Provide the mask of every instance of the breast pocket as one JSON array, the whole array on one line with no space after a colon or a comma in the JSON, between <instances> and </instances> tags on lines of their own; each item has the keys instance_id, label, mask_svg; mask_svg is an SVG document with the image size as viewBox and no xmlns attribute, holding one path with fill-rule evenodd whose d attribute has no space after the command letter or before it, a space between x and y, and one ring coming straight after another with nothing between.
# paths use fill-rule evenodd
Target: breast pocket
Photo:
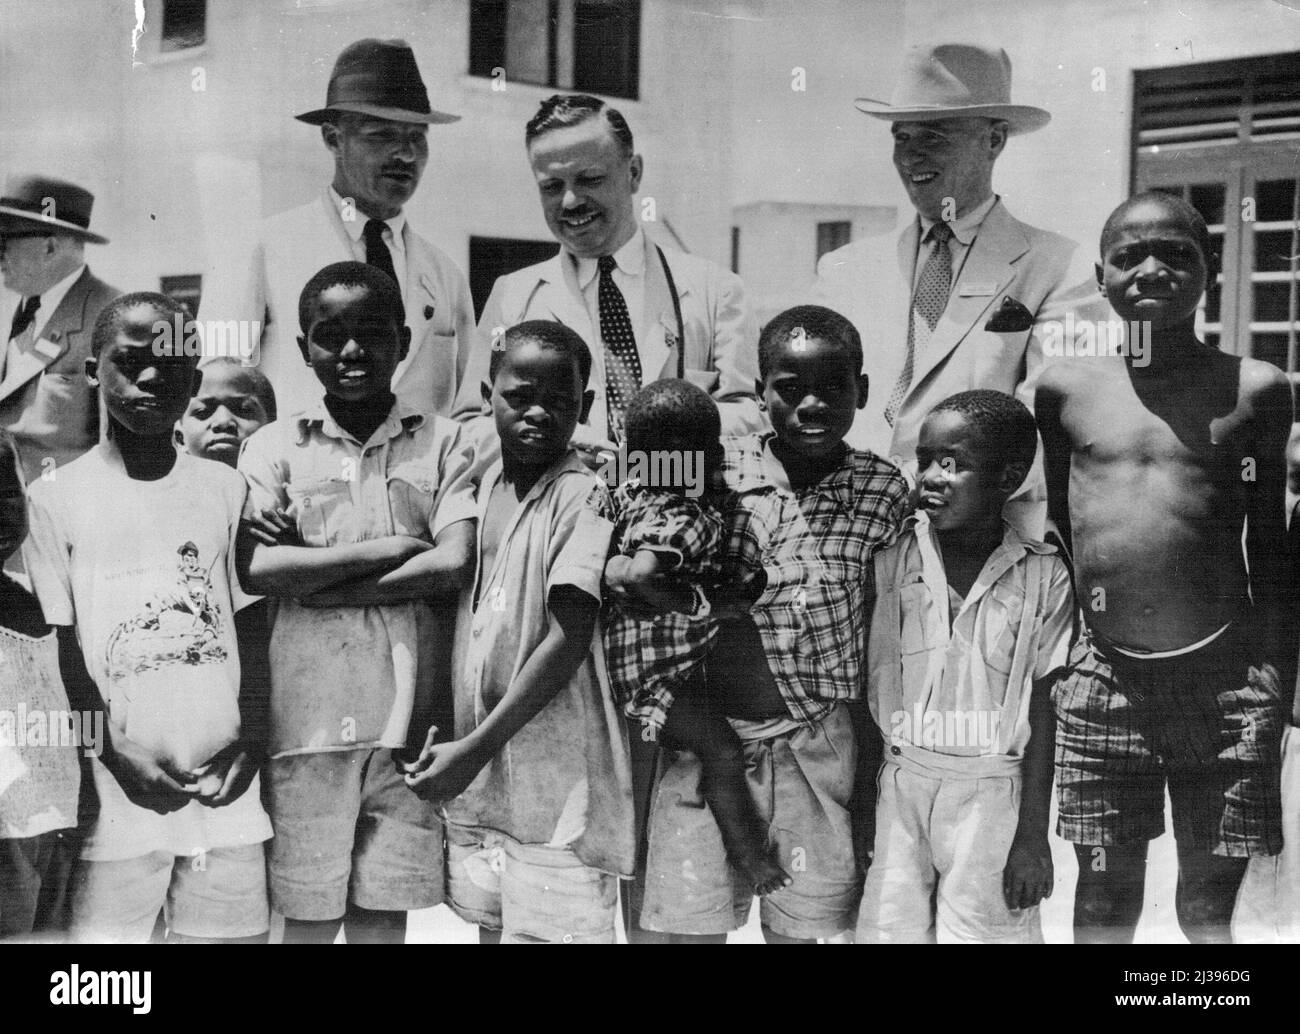
<instances>
[{"instance_id":1,"label":"breast pocket","mask_svg":"<svg viewBox=\"0 0 1300 1034\"><path fill-rule=\"evenodd\" d=\"M861 646L865 638L865 628L858 588L847 570L841 571L838 564L824 564L819 577L797 586L790 604L794 610L800 652L811 658L818 669L830 673L839 673L846 665L861 662Z\"/></svg>"},{"instance_id":2,"label":"breast pocket","mask_svg":"<svg viewBox=\"0 0 1300 1034\"><path fill-rule=\"evenodd\" d=\"M982 609L981 645L991 699L990 703L998 707L1005 701L1008 682L1014 661L1017 640L1025 603L1024 594L1013 588L997 585L991 589Z\"/></svg>"},{"instance_id":3,"label":"breast pocket","mask_svg":"<svg viewBox=\"0 0 1300 1034\"><path fill-rule=\"evenodd\" d=\"M428 539L433 521L437 491L439 486L439 471L434 466L408 462L395 465L390 471L388 478L388 493L394 533Z\"/></svg>"},{"instance_id":4,"label":"breast pocket","mask_svg":"<svg viewBox=\"0 0 1300 1034\"><path fill-rule=\"evenodd\" d=\"M350 483L342 480L322 478L287 484L286 491L290 500L290 515L294 518L300 538L305 545L317 547L355 541L356 537L351 516L351 502Z\"/></svg>"}]
</instances>

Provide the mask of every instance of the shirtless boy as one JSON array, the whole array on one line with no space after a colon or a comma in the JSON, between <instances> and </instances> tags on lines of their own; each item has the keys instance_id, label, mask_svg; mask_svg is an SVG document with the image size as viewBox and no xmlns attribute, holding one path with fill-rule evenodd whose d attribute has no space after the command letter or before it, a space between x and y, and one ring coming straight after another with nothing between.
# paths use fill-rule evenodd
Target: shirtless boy
<instances>
[{"instance_id":1,"label":"shirtless boy","mask_svg":"<svg viewBox=\"0 0 1300 1034\"><path fill-rule=\"evenodd\" d=\"M1037 390L1036 413L1045 447L1050 516L1073 553L1077 591L1087 624L1055 693L1061 836L1074 843L1080 869L1074 916L1076 941L1130 941L1141 913L1147 842L1163 833L1164 788L1168 783L1179 863L1176 913L1183 932L1193 942L1225 941L1237 889L1250 857L1280 850L1279 739L1295 653L1283 623L1285 453L1293 409L1286 375L1267 363L1220 352L1195 337L1194 312L1213 270L1206 224L1192 207L1170 194L1146 193L1122 203L1103 227L1098 280L1118 319L1150 323L1150 363L1142 368L1120 356L1062 360L1046 368Z\"/></svg>"}]
</instances>

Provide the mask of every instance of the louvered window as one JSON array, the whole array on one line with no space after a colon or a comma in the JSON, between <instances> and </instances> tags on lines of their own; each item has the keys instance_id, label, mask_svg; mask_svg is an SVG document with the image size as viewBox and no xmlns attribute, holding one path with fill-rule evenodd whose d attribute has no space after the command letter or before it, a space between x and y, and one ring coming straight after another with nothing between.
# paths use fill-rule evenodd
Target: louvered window
<instances>
[{"instance_id":1,"label":"louvered window","mask_svg":"<svg viewBox=\"0 0 1300 1034\"><path fill-rule=\"evenodd\" d=\"M1297 370L1298 301L1300 241L1300 52L1135 72L1132 183L1134 190L1162 189L1182 195L1206 217L1223 270L1202 301L1205 339L1227 350L1264 359L1292 372Z\"/></svg>"}]
</instances>

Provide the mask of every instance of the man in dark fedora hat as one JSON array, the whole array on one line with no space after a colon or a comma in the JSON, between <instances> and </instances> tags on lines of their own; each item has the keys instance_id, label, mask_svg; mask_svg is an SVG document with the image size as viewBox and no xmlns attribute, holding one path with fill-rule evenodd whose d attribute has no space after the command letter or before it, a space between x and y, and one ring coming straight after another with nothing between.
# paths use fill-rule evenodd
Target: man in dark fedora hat
<instances>
[{"instance_id":1,"label":"man in dark fedora hat","mask_svg":"<svg viewBox=\"0 0 1300 1034\"><path fill-rule=\"evenodd\" d=\"M460 117L432 109L411 47L402 40L363 39L346 46L334 65L324 106L296 116L298 120L318 127L335 164L332 182L315 201L265 220L248 260L214 270L200 304L202 321L263 321L258 362L276 390L280 412L287 416L321 404L321 388L297 349L299 292L314 273L329 263L353 259L374 265L398 281L412 338L408 356L393 375L393 391L412 411L448 414L468 355L474 329L471 297L465 276L453 261L413 229L403 210L417 188L428 157L427 126L455 122Z\"/></svg>"},{"instance_id":2,"label":"man in dark fedora hat","mask_svg":"<svg viewBox=\"0 0 1300 1034\"><path fill-rule=\"evenodd\" d=\"M0 269L6 287L20 297L13 311L4 313L7 340L0 355L0 424L15 436L27 481L86 452L98 440L99 427L96 394L84 377L85 359L91 355L92 331L100 311L122 292L94 277L85 262L84 244L107 244L107 239L89 229L94 195L73 183L42 175L11 175L0 198Z\"/></svg>"},{"instance_id":3,"label":"man in dark fedora hat","mask_svg":"<svg viewBox=\"0 0 1300 1034\"><path fill-rule=\"evenodd\" d=\"M861 333L871 394L848 439L852 445L895 458L906 471L913 467L920 422L936 403L960 391L983 387L1016 395L1032 409L1033 384L1044 360L1042 337L1044 325L1097 298L1090 259L1074 241L1015 219L992 189L993 169L1010 136L1036 131L1047 124L1051 115L1041 108L1010 102L1011 62L1003 49L960 42L920 45L908 52L891 100L859 98L855 106L867 115L891 123L894 164L912 205L892 233L853 242L822 257L811 298L849 317ZM1018 495L1009 502L1006 515L1035 538L1041 538L1046 509L1040 463Z\"/></svg>"}]
</instances>

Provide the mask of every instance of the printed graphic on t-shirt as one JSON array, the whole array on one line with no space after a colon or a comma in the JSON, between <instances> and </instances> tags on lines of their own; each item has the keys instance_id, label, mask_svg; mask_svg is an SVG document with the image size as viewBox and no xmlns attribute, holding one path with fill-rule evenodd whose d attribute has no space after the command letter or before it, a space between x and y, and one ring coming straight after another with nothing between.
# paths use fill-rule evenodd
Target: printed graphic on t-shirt
<instances>
[{"instance_id":1,"label":"printed graphic on t-shirt","mask_svg":"<svg viewBox=\"0 0 1300 1034\"><path fill-rule=\"evenodd\" d=\"M212 582L211 569L216 558L204 565L198 547L190 540L179 546L175 585L155 594L138 613L115 627L107 642L106 655L110 677L114 679L177 664L194 666L225 661L227 654L224 639L225 618Z\"/></svg>"}]
</instances>

